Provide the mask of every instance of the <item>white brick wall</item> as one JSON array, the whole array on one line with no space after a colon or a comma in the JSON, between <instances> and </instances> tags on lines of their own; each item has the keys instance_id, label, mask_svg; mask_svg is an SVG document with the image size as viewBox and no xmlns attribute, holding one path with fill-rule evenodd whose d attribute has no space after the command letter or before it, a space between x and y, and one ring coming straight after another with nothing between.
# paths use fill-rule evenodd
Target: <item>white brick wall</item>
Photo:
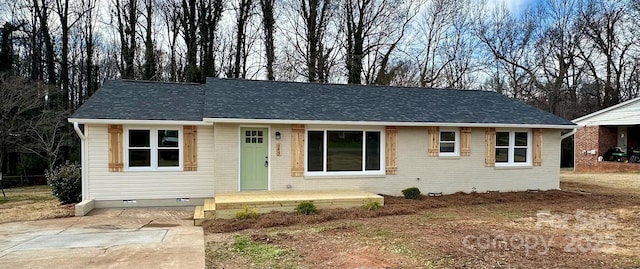
<instances>
[{"instance_id":1,"label":"white brick wall","mask_svg":"<svg viewBox=\"0 0 640 269\"><path fill-rule=\"evenodd\" d=\"M514 169L504 169L484 166L484 150L485 128L472 128L472 156L451 158L429 157L427 153L427 127L399 127L398 132L398 174L373 177L291 177L291 125L270 125L270 132L270 190L287 190L287 184L294 190L332 189L362 189L376 193L399 195L401 190L413 186L418 187L423 193L432 192L453 193L459 191L470 192L474 189L479 192L490 190L510 191L532 189L559 189L560 137L560 130L544 130L543 166ZM191 198L212 197L214 193L239 191L239 124L216 124L215 128L210 126L198 126L198 172L108 172L107 125L88 125L85 129L87 136L89 188L89 199L100 200ZM281 140L275 140L275 131L281 132ZM277 156L277 147L280 143L280 156Z\"/></svg>"},{"instance_id":2,"label":"white brick wall","mask_svg":"<svg viewBox=\"0 0 640 269\"><path fill-rule=\"evenodd\" d=\"M472 128L472 156L451 158L429 157L427 153L427 128L409 127L400 127L398 131L398 174L375 177L291 177L290 125L272 125L270 130L271 152L271 190L287 190L286 185L291 185L293 190L332 189L361 189L384 194L399 195L401 190L410 187L419 187L423 193L434 192L453 193L459 191L469 192L474 189L479 192L490 190L510 191L532 189L559 189L560 139L560 130L544 130L543 166L512 169L484 167L484 150L485 128ZM216 192L238 191L238 140L239 126L230 124L217 124L215 129L216 143L215 170ZM278 130L282 136L281 140L275 140L274 134ZM280 143L280 156L276 155L278 143Z\"/></svg>"}]
</instances>

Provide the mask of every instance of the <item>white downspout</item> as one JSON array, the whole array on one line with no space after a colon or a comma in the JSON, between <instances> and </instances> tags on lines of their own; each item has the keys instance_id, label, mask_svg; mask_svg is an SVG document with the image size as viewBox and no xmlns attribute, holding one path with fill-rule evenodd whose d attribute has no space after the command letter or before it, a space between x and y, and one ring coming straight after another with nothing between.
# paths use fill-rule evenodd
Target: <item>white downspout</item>
<instances>
[{"instance_id":1,"label":"white downspout","mask_svg":"<svg viewBox=\"0 0 640 269\"><path fill-rule=\"evenodd\" d=\"M87 168L88 166L88 157L86 153L86 135L82 131L79 126L79 122L73 122L74 128L76 133L81 140L81 159L82 193L82 201L88 200L88 189L89 191L88 172Z\"/></svg>"}]
</instances>

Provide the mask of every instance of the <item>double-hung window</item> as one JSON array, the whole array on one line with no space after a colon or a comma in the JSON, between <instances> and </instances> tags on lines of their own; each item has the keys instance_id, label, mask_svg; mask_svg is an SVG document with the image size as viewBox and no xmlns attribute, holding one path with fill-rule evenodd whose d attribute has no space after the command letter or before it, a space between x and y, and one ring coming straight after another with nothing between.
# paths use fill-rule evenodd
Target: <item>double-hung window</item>
<instances>
[{"instance_id":1,"label":"double-hung window","mask_svg":"<svg viewBox=\"0 0 640 269\"><path fill-rule=\"evenodd\" d=\"M383 174L384 154L382 150L384 149L383 131L353 130L307 130L306 157L306 171L308 175L334 175Z\"/></svg>"},{"instance_id":2,"label":"double-hung window","mask_svg":"<svg viewBox=\"0 0 640 269\"><path fill-rule=\"evenodd\" d=\"M181 166L181 131L176 128L128 128L125 133L125 161L127 170L178 170Z\"/></svg>"},{"instance_id":3,"label":"double-hung window","mask_svg":"<svg viewBox=\"0 0 640 269\"><path fill-rule=\"evenodd\" d=\"M439 142L440 140L439 151L439 156L459 156L459 131L451 129L452 130L443 129L445 130L440 130L440 137Z\"/></svg>"},{"instance_id":4,"label":"double-hung window","mask_svg":"<svg viewBox=\"0 0 640 269\"><path fill-rule=\"evenodd\" d=\"M495 154L496 166L531 166L531 154L532 136L530 131L496 131L496 143Z\"/></svg>"}]
</instances>

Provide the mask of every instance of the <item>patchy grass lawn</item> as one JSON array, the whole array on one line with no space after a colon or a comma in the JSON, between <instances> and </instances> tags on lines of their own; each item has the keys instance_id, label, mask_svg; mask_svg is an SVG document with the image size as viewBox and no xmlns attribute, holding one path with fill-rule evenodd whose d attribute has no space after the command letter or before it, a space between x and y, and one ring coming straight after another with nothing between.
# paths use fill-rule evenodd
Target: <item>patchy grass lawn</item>
<instances>
[{"instance_id":1,"label":"patchy grass lawn","mask_svg":"<svg viewBox=\"0 0 640 269\"><path fill-rule=\"evenodd\" d=\"M75 212L73 206L61 206L58 200L51 194L51 190L49 186L46 185L42 186L34 186L5 189L6 198L0 195L0 223L14 222L65 217L73 216Z\"/></svg>"},{"instance_id":2,"label":"patchy grass lawn","mask_svg":"<svg viewBox=\"0 0 640 269\"><path fill-rule=\"evenodd\" d=\"M490 268L640 268L640 174L578 174L562 171L561 191L472 194L459 193L440 197L423 197L419 200L411 200L395 197L385 197L385 206L378 210L366 210L361 208L338 210L323 210L317 215L305 216L282 212L266 214L250 220L215 220L205 223L206 257L207 268Z\"/></svg>"}]
</instances>

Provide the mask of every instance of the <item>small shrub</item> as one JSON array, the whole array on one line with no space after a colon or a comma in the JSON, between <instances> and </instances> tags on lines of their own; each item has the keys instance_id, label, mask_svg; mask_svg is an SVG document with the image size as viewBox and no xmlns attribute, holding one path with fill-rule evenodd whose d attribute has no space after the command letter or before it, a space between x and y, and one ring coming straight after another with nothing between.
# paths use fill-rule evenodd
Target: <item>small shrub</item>
<instances>
[{"instance_id":1,"label":"small shrub","mask_svg":"<svg viewBox=\"0 0 640 269\"><path fill-rule=\"evenodd\" d=\"M243 210L241 211L236 212L235 217L237 219L252 219L257 218L258 215L256 211L252 209L251 210L247 207L245 206Z\"/></svg>"},{"instance_id":2,"label":"small shrub","mask_svg":"<svg viewBox=\"0 0 640 269\"><path fill-rule=\"evenodd\" d=\"M419 189L416 187L413 187L409 188L402 190L402 194L403 194L405 198L410 199L417 199L419 198L421 193Z\"/></svg>"},{"instance_id":3,"label":"small shrub","mask_svg":"<svg viewBox=\"0 0 640 269\"><path fill-rule=\"evenodd\" d=\"M52 170L47 170L45 174L48 183L51 187L52 194L63 204L69 204L81 202L82 196L81 169L78 163L71 164L61 165Z\"/></svg>"},{"instance_id":4,"label":"small shrub","mask_svg":"<svg viewBox=\"0 0 640 269\"><path fill-rule=\"evenodd\" d=\"M314 204L310 201L306 201L298 204L298 205L296 208L296 212L298 212L300 214L308 215L312 214L316 214L318 211L318 210Z\"/></svg>"},{"instance_id":5,"label":"small shrub","mask_svg":"<svg viewBox=\"0 0 640 269\"><path fill-rule=\"evenodd\" d=\"M377 210L381 208L382 207L380 203L377 201L370 199L363 205L363 207L364 209L369 210Z\"/></svg>"}]
</instances>

